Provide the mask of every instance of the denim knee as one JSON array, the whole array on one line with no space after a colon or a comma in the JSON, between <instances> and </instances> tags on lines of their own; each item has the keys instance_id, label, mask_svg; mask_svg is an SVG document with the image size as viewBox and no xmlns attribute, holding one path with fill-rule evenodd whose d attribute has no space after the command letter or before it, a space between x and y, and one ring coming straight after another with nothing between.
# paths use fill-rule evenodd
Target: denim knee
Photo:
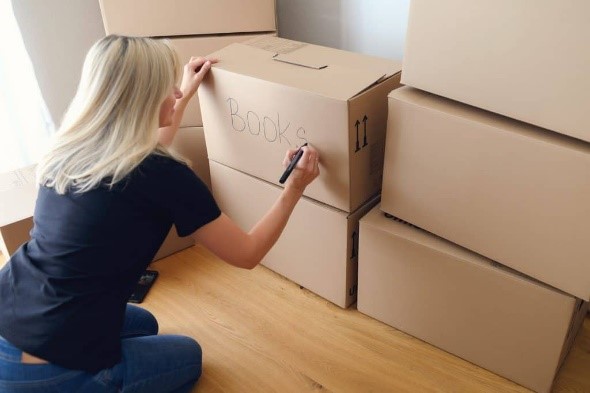
<instances>
[{"instance_id":1,"label":"denim knee","mask_svg":"<svg viewBox=\"0 0 590 393\"><path fill-rule=\"evenodd\" d=\"M199 379L202 373L202 348L198 342L194 339L190 337L184 336L180 336L179 338L182 342L181 344L184 348L182 355L185 361L187 366L193 366L195 370L194 379L195 381Z\"/></svg>"},{"instance_id":2,"label":"denim knee","mask_svg":"<svg viewBox=\"0 0 590 393\"><path fill-rule=\"evenodd\" d=\"M126 308L125 318L121 333L121 338L125 338L150 335L156 335L159 330L159 325L156 319L149 311L137 306L128 304Z\"/></svg>"},{"instance_id":3,"label":"denim knee","mask_svg":"<svg viewBox=\"0 0 590 393\"><path fill-rule=\"evenodd\" d=\"M193 356L193 362L200 367L202 366L202 348L198 342L194 339L190 337L185 337L185 338L187 342L187 346L191 348Z\"/></svg>"},{"instance_id":4,"label":"denim knee","mask_svg":"<svg viewBox=\"0 0 590 393\"><path fill-rule=\"evenodd\" d=\"M148 315L145 316L144 322L146 331L147 331L152 335L157 335L159 331L159 324L157 320L154 315L148 312Z\"/></svg>"}]
</instances>

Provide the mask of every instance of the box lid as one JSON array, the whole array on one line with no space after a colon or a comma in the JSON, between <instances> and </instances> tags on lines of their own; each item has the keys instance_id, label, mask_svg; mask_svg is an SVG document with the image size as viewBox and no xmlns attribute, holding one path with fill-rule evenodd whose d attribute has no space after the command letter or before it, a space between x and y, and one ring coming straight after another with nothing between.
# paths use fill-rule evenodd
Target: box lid
<instances>
[{"instance_id":1,"label":"box lid","mask_svg":"<svg viewBox=\"0 0 590 393\"><path fill-rule=\"evenodd\" d=\"M0 227L31 217L33 215L37 194L37 189L35 177L35 165L4 173L0 173Z\"/></svg>"},{"instance_id":2,"label":"box lid","mask_svg":"<svg viewBox=\"0 0 590 393\"><path fill-rule=\"evenodd\" d=\"M220 58L220 62L213 67L213 74L223 70L296 88L340 100L348 100L373 85L401 71L401 62L349 52L331 48L294 41L276 37L261 37L242 43L232 44L210 56Z\"/></svg>"}]
</instances>

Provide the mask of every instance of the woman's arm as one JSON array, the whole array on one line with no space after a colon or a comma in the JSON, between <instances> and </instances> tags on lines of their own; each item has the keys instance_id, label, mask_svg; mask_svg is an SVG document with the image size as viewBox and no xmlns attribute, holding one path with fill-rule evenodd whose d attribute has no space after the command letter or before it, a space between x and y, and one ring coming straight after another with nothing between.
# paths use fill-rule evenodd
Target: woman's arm
<instances>
[{"instance_id":1,"label":"woman's arm","mask_svg":"<svg viewBox=\"0 0 590 393\"><path fill-rule=\"evenodd\" d=\"M238 267L252 269L258 264L276 242L285 227L292 212L308 184L312 182L319 174L319 155L313 147L303 147L304 153L288 180L280 196L269 210L248 233L239 228L229 217L222 213L220 217L199 229L194 234L196 241L206 247L219 257L228 263ZM286 166L296 151L291 149L286 155L284 165Z\"/></svg>"},{"instance_id":2,"label":"woman's arm","mask_svg":"<svg viewBox=\"0 0 590 393\"><path fill-rule=\"evenodd\" d=\"M201 57L191 57L190 61L183 67L183 75L180 90L182 93L182 97L177 99L174 107L175 111L172 117L172 125L160 128L159 131L159 142L161 145L168 146L172 143L178 129L188 102L192 99L204 77L210 69L212 64L216 63L217 59L208 59Z\"/></svg>"}]
</instances>

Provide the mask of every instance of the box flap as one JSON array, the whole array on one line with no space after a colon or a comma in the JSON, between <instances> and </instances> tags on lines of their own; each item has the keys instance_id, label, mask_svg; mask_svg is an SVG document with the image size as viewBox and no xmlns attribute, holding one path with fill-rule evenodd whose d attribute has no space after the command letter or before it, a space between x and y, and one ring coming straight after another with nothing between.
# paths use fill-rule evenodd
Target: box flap
<instances>
[{"instance_id":1,"label":"box flap","mask_svg":"<svg viewBox=\"0 0 590 393\"><path fill-rule=\"evenodd\" d=\"M302 56L296 56L293 54L277 54L272 58L276 61L280 61L286 63L320 70L329 66L324 62L318 62L317 60L308 58L299 58Z\"/></svg>"},{"instance_id":2,"label":"box flap","mask_svg":"<svg viewBox=\"0 0 590 393\"><path fill-rule=\"evenodd\" d=\"M402 66L399 62L288 40L276 37L261 37L242 43L231 45L211 55L219 58L220 62L213 67L213 74L218 70L225 70L307 91L341 100L347 100L391 75L400 72Z\"/></svg>"},{"instance_id":3,"label":"box flap","mask_svg":"<svg viewBox=\"0 0 590 393\"><path fill-rule=\"evenodd\" d=\"M277 37L261 37L244 42L244 44L266 50L271 52L289 56L300 60L309 59L319 63L324 63L328 65L337 64L341 66L345 66L357 72L374 72L388 77L401 71L401 62L383 58L366 55L348 51L300 42Z\"/></svg>"},{"instance_id":4,"label":"box flap","mask_svg":"<svg viewBox=\"0 0 590 393\"><path fill-rule=\"evenodd\" d=\"M37 194L37 189L35 177L35 166L30 166L24 168L4 173L0 173L0 226L4 226L32 216L33 215Z\"/></svg>"}]
</instances>

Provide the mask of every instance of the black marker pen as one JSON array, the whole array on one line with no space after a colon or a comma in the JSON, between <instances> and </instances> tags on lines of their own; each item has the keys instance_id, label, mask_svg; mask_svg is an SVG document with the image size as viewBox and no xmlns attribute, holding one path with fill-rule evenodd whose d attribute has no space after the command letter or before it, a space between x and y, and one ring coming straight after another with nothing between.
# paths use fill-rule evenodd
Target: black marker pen
<instances>
[{"instance_id":1,"label":"black marker pen","mask_svg":"<svg viewBox=\"0 0 590 393\"><path fill-rule=\"evenodd\" d=\"M286 181L289 176L294 169L296 165L301 158L303 154L303 152L302 147L307 146L307 143L304 143L297 151L286 169L279 180L279 183L282 184Z\"/></svg>"}]
</instances>

